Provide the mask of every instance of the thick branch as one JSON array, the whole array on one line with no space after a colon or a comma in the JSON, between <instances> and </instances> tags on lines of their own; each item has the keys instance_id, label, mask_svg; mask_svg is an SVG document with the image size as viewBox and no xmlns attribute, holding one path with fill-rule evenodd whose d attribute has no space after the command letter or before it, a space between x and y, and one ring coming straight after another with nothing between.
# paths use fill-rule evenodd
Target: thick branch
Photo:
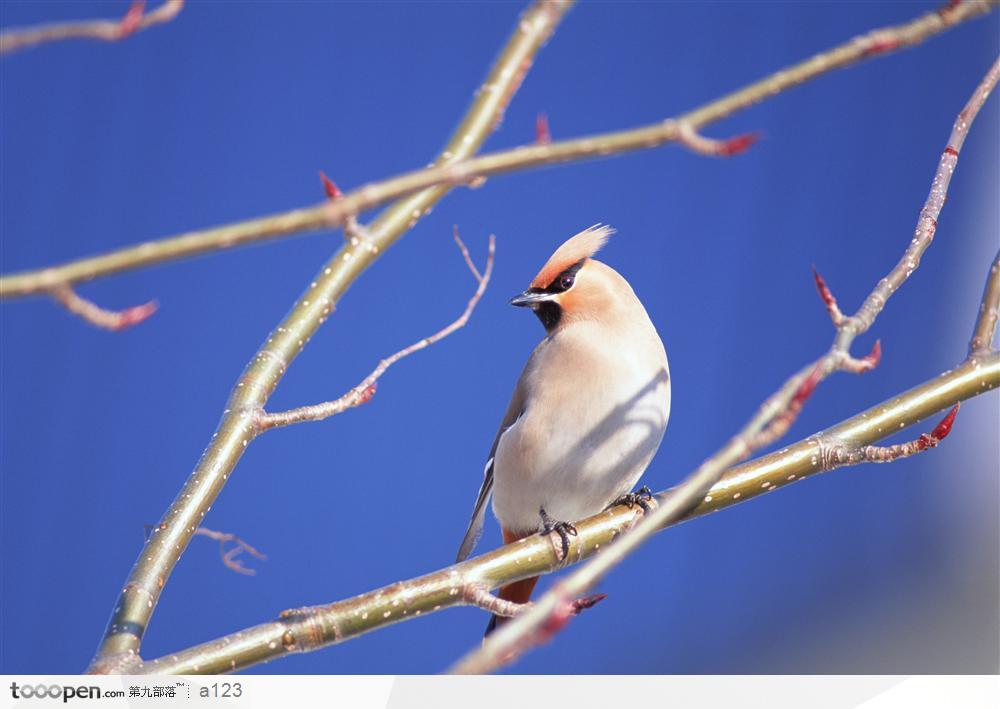
<instances>
[{"instance_id":1,"label":"thick branch","mask_svg":"<svg viewBox=\"0 0 1000 709\"><path fill-rule=\"evenodd\" d=\"M191 476L144 547L114 607L110 621L90 672L125 672L139 662L140 642L170 573L256 432L256 418L290 364L325 320L341 296L364 270L449 191L442 187L435 187L412 195L391 205L365 229L367 238L350 240L332 257L247 366L231 394L220 425ZM462 160L476 152L498 123L536 55L572 3L555 0L538 0L523 15L438 162Z\"/></svg>"},{"instance_id":2,"label":"thick branch","mask_svg":"<svg viewBox=\"0 0 1000 709\"><path fill-rule=\"evenodd\" d=\"M380 361L376 367L367 377L345 394L337 399L318 404L300 407L286 411L269 413L262 411L258 414L257 423L259 431L305 422L322 420L370 401L376 390L376 383L390 366L401 359L425 348L446 337L464 326L484 293L492 274L496 241L492 234L489 239L488 256L482 275L472 261L465 245L455 232L454 238L478 286L462 314L455 320L439 331L418 341Z\"/></svg>"},{"instance_id":3,"label":"thick branch","mask_svg":"<svg viewBox=\"0 0 1000 709\"><path fill-rule=\"evenodd\" d=\"M0 300L47 292L57 284L75 283L156 264L259 241L345 224L350 217L396 198L426 188L479 183L484 177L525 169L649 149L681 139L681 131L697 131L740 110L824 74L897 49L912 46L994 8L1000 0L967 0L953 7L932 12L904 24L876 30L807 59L676 118L641 127L563 141L530 145L468 159L468 151L446 150L434 166L361 187L336 200L275 215L187 233L48 268L0 277ZM487 80L482 90L496 96L506 95L505 84ZM509 67L517 79L526 67Z\"/></svg>"},{"instance_id":4,"label":"thick branch","mask_svg":"<svg viewBox=\"0 0 1000 709\"><path fill-rule=\"evenodd\" d=\"M584 593L661 528L681 518L705 496L727 469L759 447L771 442L788 428L790 413L792 419L814 384L836 369L863 373L877 364L881 350L877 343L871 354L861 359L851 358L849 349L857 335L869 328L890 297L918 266L920 258L933 239L937 217L944 202L961 146L976 115L1000 77L999 58L983 78L957 119L933 180L931 190L919 217L915 233L901 260L876 286L854 316L844 317L835 310L835 301L820 277L816 279L820 294L835 322L837 334L827 354L792 377L762 405L747 424L722 448L705 461L677 487L671 498L651 512L614 546L554 586L528 610L493 634L478 648L470 652L453 668L458 673L492 672L544 637L544 629L565 619L566 603Z\"/></svg>"},{"instance_id":5,"label":"thick branch","mask_svg":"<svg viewBox=\"0 0 1000 709\"><path fill-rule=\"evenodd\" d=\"M30 27L10 29L0 33L0 55L32 47L47 42L75 39L92 39L113 42L122 40L141 30L172 20L183 8L184 0L166 0L156 9L148 13L144 12L145 0L134 0L128 10L122 18L117 20L90 20L48 24Z\"/></svg>"},{"instance_id":6,"label":"thick branch","mask_svg":"<svg viewBox=\"0 0 1000 709\"><path fill-rule=\"evenodd\" d=\"M240 670L296 652L306 652L345 641L380 628L456 605L483 605L467 593L470 588L490 589L531 576L550 573L590 557L626 532L636 522L639 510L620 506L575 524L578 530L569 559L563 559L558 544L549 538L535 535L448 568L335 603L294 611L275 620L134 667L138 673L159 674L217 673ZM829 452L839 446L864 447L961 402L1000 386L1000 355L989 354L978 367L969 362L830 428L779 451L730 469L683 519L687 520L726 508L845 464ZM660 507L667 505L676 493L671 489L657 496Z\"/></svg>"}]
</instances>

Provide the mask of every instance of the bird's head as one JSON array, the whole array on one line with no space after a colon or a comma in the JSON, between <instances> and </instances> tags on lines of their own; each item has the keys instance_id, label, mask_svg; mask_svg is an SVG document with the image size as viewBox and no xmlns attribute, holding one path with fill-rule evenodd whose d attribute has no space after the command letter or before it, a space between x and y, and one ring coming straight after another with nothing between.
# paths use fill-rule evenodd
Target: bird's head
<instances>
[{"instance_id":1,"label":"bird's head","mask_svg":"<svg viewBox=\"0 0 1000 709\"><path fill-rule=\"evenodd\" d=\"M558 248L531 282L529 288L509 301L512 305L531 308L549 332L577 320L613 320L617 311L635 298L631 288L622 276L609 266L591 258L615 231L609 226L596 225L571 237Z\"/></svg>"}]
</instances>

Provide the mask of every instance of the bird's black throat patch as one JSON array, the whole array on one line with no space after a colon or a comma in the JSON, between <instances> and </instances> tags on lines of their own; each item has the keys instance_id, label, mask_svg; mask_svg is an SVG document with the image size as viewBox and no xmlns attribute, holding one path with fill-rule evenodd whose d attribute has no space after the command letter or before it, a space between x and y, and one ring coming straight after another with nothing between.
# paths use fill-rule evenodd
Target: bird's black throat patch
<instances>
[{"instance_id":1,"label":"bird's black throat patch","mask_svg":"<svg viewBox=\"0 0 1000 709\"><path fill-rule=\"evenodd\" d=\"M539 304L532 309L534 313L542 323L547 332L551 332L558 324L562 315L562 307L553 301L546 301Z\"/></svg>"}]
</instances>

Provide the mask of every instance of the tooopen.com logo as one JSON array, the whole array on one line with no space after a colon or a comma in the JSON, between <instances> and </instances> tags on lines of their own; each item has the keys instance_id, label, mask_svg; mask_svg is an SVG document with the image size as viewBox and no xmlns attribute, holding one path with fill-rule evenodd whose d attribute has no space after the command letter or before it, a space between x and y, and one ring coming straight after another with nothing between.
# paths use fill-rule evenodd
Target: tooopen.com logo
<instances>
[{"instance_id":1,"label":"tooopen.com logo","mask_svg":"<svg viewBox=\"0 0 1000 709\"><path fill-rule=\"evenodd\" d=\"M16 682L12 682L10 686L11 694L13 699L61 699L64 704L72 699L93 699L125 697L125 690L106 690L102 692L102 688L95 686L68 686L53 684L26 684L20 685Z\"/></svg>"}]
</instances>

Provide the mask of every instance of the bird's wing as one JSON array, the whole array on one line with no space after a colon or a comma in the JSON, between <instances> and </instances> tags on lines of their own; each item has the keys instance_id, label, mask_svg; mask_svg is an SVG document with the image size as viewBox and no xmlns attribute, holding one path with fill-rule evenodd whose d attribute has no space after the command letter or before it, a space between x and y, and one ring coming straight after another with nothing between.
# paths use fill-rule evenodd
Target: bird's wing
<instances>
[{"instance_id":1,"label":"bird's wing","mask_svg":"<svg viewBox=\"0 0 1000 709\"><path fill-rule=\"evenodd\" d=\"M492 493L493 481L493 457L487 462L484 480L479 492L468 528L464 537L456 559L456 563L463 561L470 555L480 538L483 530L486 508Z\"/></svg>"},{"instance_id":2,"label":"bird's wing","mask_svg":"<svg viewBox=\"0 0 1000 709\"><path fill-rule=\"evenodd\" d=\"M475 547L482 533L487 505L492 493L494 477L494 461L499 442L506 431L517 422L518 418L523 414L526 402L525 388L524 383L526 373L522 372L492 446L484 473L484 480L478 494L471 519L457 556L457 563L465 560L471 553Z\"/></svg>"}]
</instances>

